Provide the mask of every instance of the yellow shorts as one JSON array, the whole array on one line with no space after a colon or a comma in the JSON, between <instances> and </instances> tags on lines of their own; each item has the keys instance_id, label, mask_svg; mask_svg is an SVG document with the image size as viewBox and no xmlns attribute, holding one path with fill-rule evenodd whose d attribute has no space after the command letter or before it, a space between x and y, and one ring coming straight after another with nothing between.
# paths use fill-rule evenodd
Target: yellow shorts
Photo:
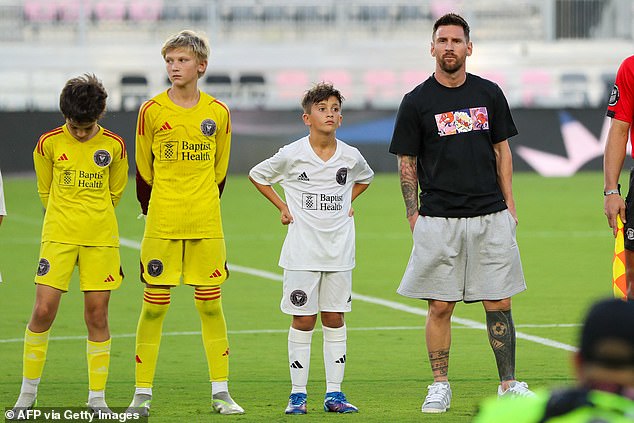
<instances>
[{"instance_id":1,"label":"yellow shorts","mask_svg":"<svg viewBox=\"0 0 634 423\"><path fill-rule=\"evenodd\" d=\"M208 286L219 285L227 279L229 273L226 264L226 249L224 239L195 239L179 240L144 238L141 245L141 281L153 285L159 285L176 286L180 284L181 276L184 284L196 286Z\"/></svg>"},{"instance_id":2,"label":"yellow shorts","mask_svg":"<svg viewBox=\"0 0 634 423\"><path fill-rule=\"evenodd\" d=\"M120 264L119 247L83 246L53 242L42 242L40 252L40 258L37 273L35 277L35 283L49 286L67 292L75 265L79 267L80 291L100 291L117 289L122 282L123 274Z\"/></svg>"}]
</instances>

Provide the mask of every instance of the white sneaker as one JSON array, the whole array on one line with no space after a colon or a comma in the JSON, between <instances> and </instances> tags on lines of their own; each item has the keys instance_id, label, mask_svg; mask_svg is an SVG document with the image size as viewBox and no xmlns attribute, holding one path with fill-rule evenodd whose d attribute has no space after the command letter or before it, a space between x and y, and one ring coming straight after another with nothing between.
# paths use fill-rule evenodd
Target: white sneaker
<instances>
[{"instance_id":1,"label":"white sneaker","mask_svg":"<svg viewBox=\"0 0 634 423\"><path fill-rule=\"evenodd\" d=\"M224 391L212 395L212 409L217 412L224 415L237 414L244 414L244 409L235 402L231 397L228 392Z\"/></svg>"},{"instance_id":2,"label":"white sneaker","mask_svg":"<svg viewBox=\"0 0 634 423\"><path fill-rule=\"evenodd\" d=\"M422 406L422 413L441 413L445 412L449 409L452 396L452 394L449 382L434 382L433 384L428 386L428 393Z\"/></svg>"},{"instance_id":3,"label":"white sneaker","mask_svg":"<svg viewBox=\"0 0 634 423\"><path fill-rule=\"evenodd\" d=\"M528 389L527 383L518 381L514 381L510 383L509 388L505 391L502 390L502 386L501 383L498 387L498 398L507 397L534 397L535 395L532 391Z\"/></svg>"},{"instance_id":4,"label":"white sneaker","mask_svg":"<svg viewBox=\"0 0 634 423\"><path fill-rule=\"evenodd\" d=\"M31 409L36 406L37 400L37 395L33 393L23 393L21 392L13 408L5 413L7 420L26 420L28 417L23 414L26 411Z\"/></svg>"},{"instance_id":5,"label":"white sneaker","mask_svg":"<svg viewBox=\"0 0 634 423\"><path fill-rule=\"evenodd\" d=\"M104 397L95 397L90 399L86 405L90 412L98 418L102 416L112 415L113 413L107 405Z\"/></svg>"},{"instance_id":6,"label":"white sneaker","mask_svg":"<svg viewBox=\"0 0 634 423\"><path fill-rule=\"evenodd\" d=\"M150 407L152 399L152 396L148 394L135 394L131 403L125 412L128 413L137 414L141 417L149 417L150 413Z\"/></svg>"}]
</instances>

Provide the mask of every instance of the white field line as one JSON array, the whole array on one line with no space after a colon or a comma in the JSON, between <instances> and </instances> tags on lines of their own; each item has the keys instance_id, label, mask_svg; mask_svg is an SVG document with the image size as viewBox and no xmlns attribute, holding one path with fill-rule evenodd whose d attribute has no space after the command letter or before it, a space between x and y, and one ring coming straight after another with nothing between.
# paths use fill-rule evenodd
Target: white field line
<instances>
[{"instance_id":1,"label":"white field line","mask_svg":"<svg viewBox=\"0 0 634 423\"><path fill-rule=\"evenodd\" d=\"M404 312L421 316L427 316L427 310L417 307L410 306L397 302L364 295L353 292L352 296L356 300L382 306ZM517 338L527 340L550 347L567 351L576 352L577 348L573 346L549 339L531 335L520 332L516 332ZM278 282L282 281L282 275L275 273L233 264L228 264L229 270L237 272L251 275ZM452 316L452 322L460 324L467 328L475 329L486 330L486 326L479 322L468 319ZM372 328L349 328L349 330L404 330L421 329L421 327L376 327ZM263 330L229 331L230 334L260 333L286 333L287 329L281 330ZM120 245L138 250L140 249L140 243L136 241L124 238L120 238ZM169 336L198 335L201 332L169 332L162 335ZM527 325L523 327L562 327L579 326L575 324L557 324L553 325ZM51 337L51 340L64 340L85 339L85 336L70 336L66 337ZM14 338L12 339L0 339L0 343L23 342L23 338ZM117 338L134 337L136 334L122 334L113 336ZM521 325L516 325L516 328L521 327Z\"/></svg>"},{"instance_id":2,"label":"white field line","mask_svg":"<svg viewBox=\"0 0 634 423\"><path fill-rule=\"evenodd\" d=\"M397 302L364 295L353 292L351 296L356 300L383 306L397 310L417 315L423 316L427 316L427 310L417 307L410 306ZM568 351L576 352L577 348L573 346L549 339L531 335L520 332L516 332L517 338L527 340L547 346ZM260 277L271 280L278 281L282 281L282 275L266 271L233 264L228 264L230 271L234 271ZM452 316L452 321L463 325L470 328L486 330L486 326L482 323L467 319ZM140 248L140 243L122 238L120 241L122 245L129 246L133 248Z\"/></svg>"}]
</instances>

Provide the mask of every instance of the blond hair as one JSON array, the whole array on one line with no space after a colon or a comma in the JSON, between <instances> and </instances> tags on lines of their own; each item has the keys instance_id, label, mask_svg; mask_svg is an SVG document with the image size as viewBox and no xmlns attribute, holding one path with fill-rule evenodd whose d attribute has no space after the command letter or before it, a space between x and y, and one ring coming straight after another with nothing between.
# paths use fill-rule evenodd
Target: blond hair
<instances>
[{"instance_id":1,"label":"blond hair","mask_svg":"<svg viewBox=\"0 0 634 423\"><path fill-rule=\"evenodd\" d=\"M161 53L164 59L168 51L178 48L186 48L193 52L199 62L207 61L209 57L210 53L209 41L203 34L190 30L183 30L178 33L171 35L164 43L161 50ZM199 79L204 73L199 72Z\"/></svg>"}]
</instances>

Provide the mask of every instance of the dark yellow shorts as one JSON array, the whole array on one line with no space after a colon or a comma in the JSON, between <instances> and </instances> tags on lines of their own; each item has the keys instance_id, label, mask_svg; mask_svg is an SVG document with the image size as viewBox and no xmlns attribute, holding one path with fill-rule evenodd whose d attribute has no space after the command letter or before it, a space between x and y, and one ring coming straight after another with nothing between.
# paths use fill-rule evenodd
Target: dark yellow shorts
<instances>
[{"instance_id":1,"label":"dark yellow shorts","mask_svg":"<svg viewBox=\"0 0 634 423\"><path fill-rule=\"evenodd\" d=\"M180 284L181 276L184 284L196 286L208 286L219 285L227 279L228 275L226 264L226 249L224 239L199 239L177 240L149 238L144 238L141 245L141 281L153 285L159 285L176 286Z\"/></svg>"},{"instance_id":2,"label":"dark yellow shorts","mask_svg":"<svg viewBox=\"0 0 634 423\"><path fill-rule=\"evenodd\" d=\"M92 291L113 290L119 287L123 278L120 261L119 247L83 246L53 242L42 242L40 252L40 258L35 279L36 283L49 286L64 291L68 291L71 278L75 265L79 266L80 291Z\"/></svg>"}]
</instances>

